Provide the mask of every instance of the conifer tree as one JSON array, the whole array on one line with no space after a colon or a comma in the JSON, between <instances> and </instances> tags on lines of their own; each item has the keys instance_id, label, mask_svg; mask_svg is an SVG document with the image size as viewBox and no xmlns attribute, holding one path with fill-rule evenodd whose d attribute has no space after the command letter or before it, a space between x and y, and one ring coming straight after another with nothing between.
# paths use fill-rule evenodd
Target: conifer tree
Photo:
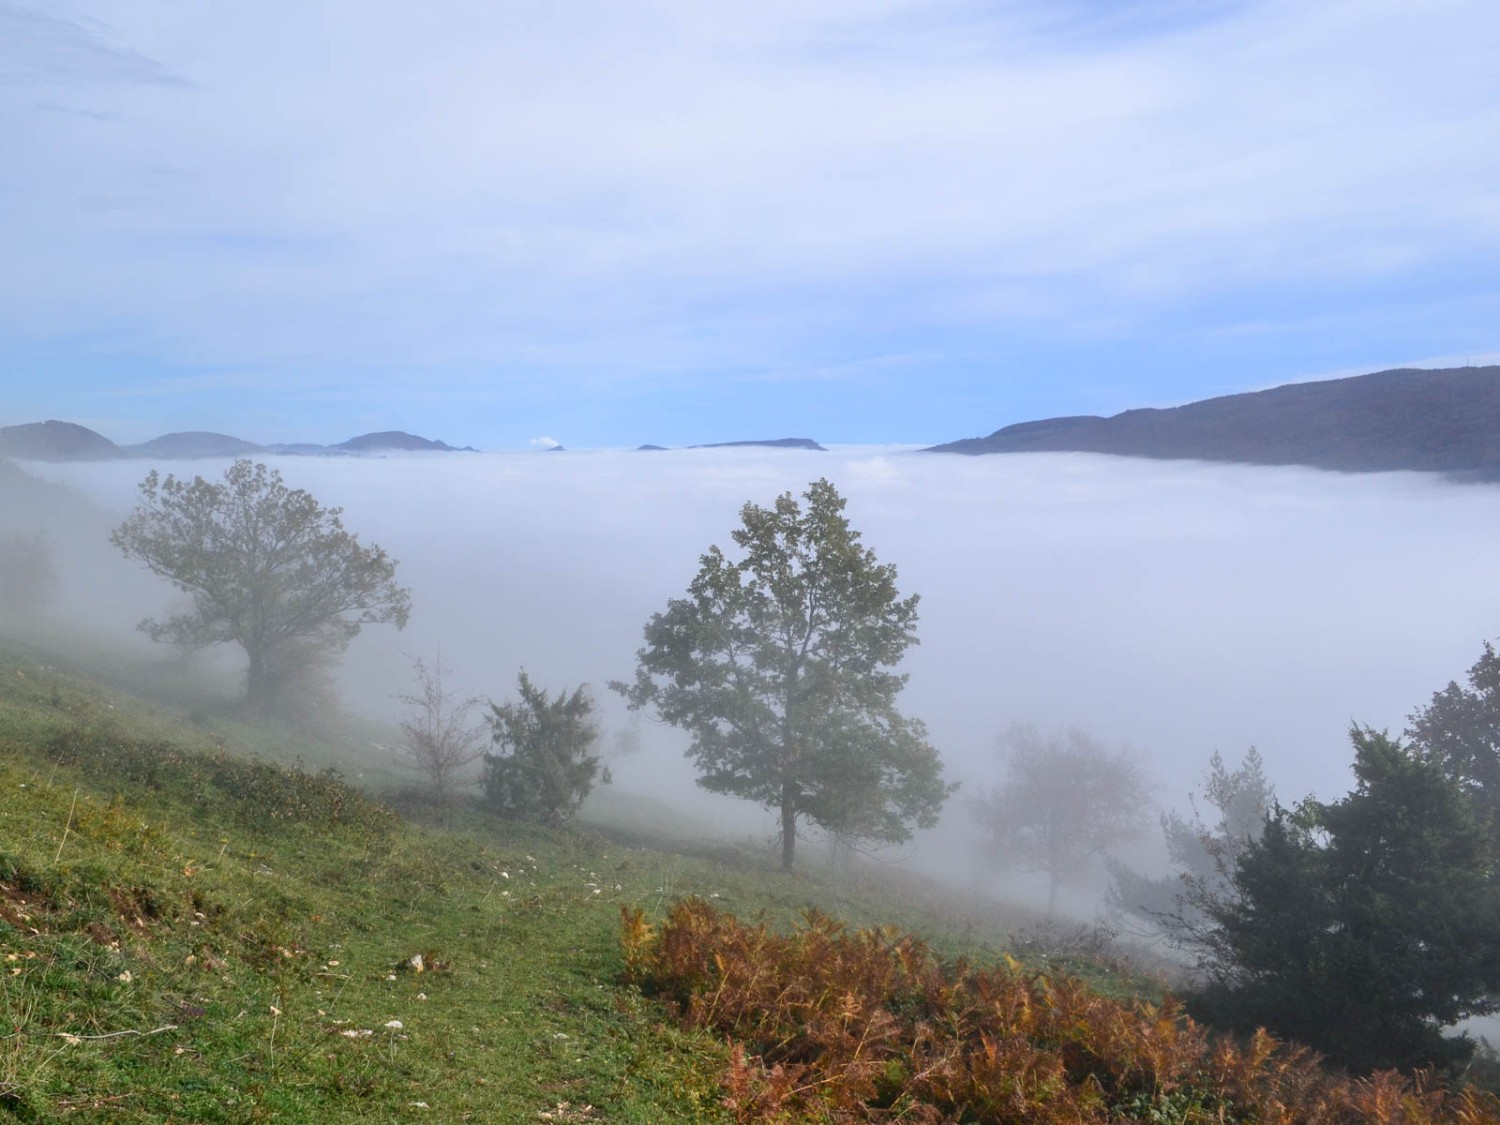
<instances>
[{"instance_id":1,"label":"conifer tree","mask_svg":"<svg viewBox=\"0 0 1500 1125\"><path fill-rule=\"evenodd\" d=\"M1435 762L1382 733L1356 727L1352 732L1357 786L1349 795L1328 805L1309 799L1294 810L1276 809L1261 838L1244 850L1234 873L1235 898L1215 906L1210 965L1214 981L1194 1002L1201 1016L1247 1030L1258 1026L1314 1046L1337 1062L1359 1071L1460 1063L1473 1048L1466 1039L1445 1037L1442 1031L1463 1018L1488 1012L1500 978L1500 944L1493 939L1500 916L1497 911L1489 835L1464 792Z\"/></svg>"}]
</instances>

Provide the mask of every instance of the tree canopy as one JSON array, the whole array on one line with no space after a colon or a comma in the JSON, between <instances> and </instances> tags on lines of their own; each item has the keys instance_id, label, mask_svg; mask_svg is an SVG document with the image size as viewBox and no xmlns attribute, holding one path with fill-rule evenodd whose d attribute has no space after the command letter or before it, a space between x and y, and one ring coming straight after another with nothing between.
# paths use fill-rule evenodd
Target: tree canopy
<instances>
[{"instance_id":1,"label":"tree canopy","mask_svg":"<svg viewBox=\"0 0 1500 1125\"><path fill-rule=\"evenodd\" d=\"M239 645L248 657L247 696L251 704L268 705L277 701L305 672L342 651L366 624L391 623L404 628L410 609L409 591L394 581L396 564L379 546L361 544L341 523L342 508L323 508L307 491L287 488L279 472L245 459L234 462L217 484L197 475L191 482L151 472L140 485L141 505L111 534L113 544L192 596L193 611L140 625L152 638L192 649L221 644Z\"/></svg>"},{"instance_id":2,"label":"tree canopy","mask_svg":"<svg viewBox=\"0 0 1500 1125\"><path fill-rule=\"evenodd\" d=\"M999 742L1005 773L1002 783L973 800L971 809L995 862L1010 869L1047 875L1049 888L1048 913L1054 912L1059 889L1077 880L1113 848L1143 834L1150 805L1145 771L1138 760L1126 750L1111 751L1077 727L1046 734L1031 725L1016 723L1006 729Z\"/></svg>"},{"instance_id":3,"label":"tree canopy","mask_svg":"<svg viewBox=\"0 0 1500 1125\"><path fill-rule=\"evenodd\" d=\"M1429 704L1410 715L1408 735L1414 745L1438 765L1470 795L1493 826L1500 825L1500 656L1488 641L1480 658L1467 672L1467 687L1454 682L1435 694Z\"/></svg>"},{"instance_id":4,"label":"tree canopy","mask_svg":"<svg viewBox=\"0 0 1500 1125\"><path fill-rule=\"evenodd\" d=\"M1467 1040L1445 1037L1442 1030L1461 1019L1489 1011L1500 976L1500 946L1493 937L1500 915L1497 911L1489 837L1462 789L1432 760L1378 731L1354 728L1356 789L1329 805L1308 799L1291 812L1278 807L1259 840L1246 846L1234 872L1235 897L1214 905L1209 963L1214 983L1195 999L1195 1009L1212 1021L1250 1030L1258 1026L1314 1046L1345 1066L1359 1070L1458 1063L1473 1049Z\"/></svg>"},{"instance_id":5,"label":"tree canopy","mask_svg":"<svg viewBox=\"0 0 1500 1125\"><path fill-rule=\"evenodd\" d=\"M1197 950L1211 921L1208 906L1233 897L1233 873L1243 849L1259 838L1276 799L1257 749L1250 747L1240 765L1231 770L1217 750L1213 754L1199 795L1217 815L1206 822L1196 799L1190 796L1193 805L1191 817L1172 809L1159 818L1168 855L1175 872L1166 876L1148 876L1114 860L1106 861L1111 875L1110 907L1145 924L1150 932L1164 934L1174 945Z\"/></svg>"},{"instance_id":6,"label":"tree canopy","mask_svg":"<svg viewBox=\"0 0 1500 1125\"><path fill-rule=\"evenodd\" d=\"M900 597L893 565L879 563L844 515L845 501L830 482L819 479L804 491L805 509L791 493L782 494L769 509L747 502L731 537L743 556L734 562L717 546L710 547L686 593L648 621L633 683L614 683L633 709L647 708L693 737L688 753L698 764L701 787L780 811L782 866L793 867L798 821L809 821L842 838L894 843L909 839L913 826L932 826L951 788L942 781L940 761L920 721L904 717L895 704L907 677L892 670L916 639L917 596Z\"/></svg>"}]
</instances>

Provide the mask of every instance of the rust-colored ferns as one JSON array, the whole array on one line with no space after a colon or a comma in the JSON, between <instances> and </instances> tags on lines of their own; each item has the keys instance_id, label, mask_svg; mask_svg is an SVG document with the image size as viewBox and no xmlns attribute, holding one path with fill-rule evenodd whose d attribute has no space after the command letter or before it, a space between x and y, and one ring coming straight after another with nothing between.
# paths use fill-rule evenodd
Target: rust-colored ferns
<instances>
[{"instance_id":1,"label":"rust-colored ferns","mask_svg":"<svg viewBox=\"0 0 1500 1125\"><path fill-rule=\"evenodd\" d=\"M892 930L852 931L814 911L793 935L742 923L700 899L678 902L658 931L639 910L624 910L624 942L631 978L667 1001L687 1024L726 1036L733 1044L725 1098L741 1122L1073 1123L1142 1121L1165 1125L1234 1122L1280 1125L1364 1123L1500 1125L1500 1103L1486 1094L1445 1090L1428 1077L1380 1073L1366 1079L1349 1079L1324 1070L1313 1053L1259 1032L1246 1042L1213 1035L1184 1015L1172 999L1160 1005L1109 1000L1078 981L1030 973L1013 962L987 968L942 964L922 942Z\"/></svg>"}]
</instances>

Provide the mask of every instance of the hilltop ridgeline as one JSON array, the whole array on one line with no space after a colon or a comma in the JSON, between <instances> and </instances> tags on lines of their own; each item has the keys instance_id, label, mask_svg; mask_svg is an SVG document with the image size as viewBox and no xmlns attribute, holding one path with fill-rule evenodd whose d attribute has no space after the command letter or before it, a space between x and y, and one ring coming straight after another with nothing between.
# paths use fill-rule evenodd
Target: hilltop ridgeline
<instances>
[{"instance_id":1,"label":"hilltop ridgeline","mask_svg":"<svg viewBox=\"0 0 1500 1125\"><path fill-rule=\"evenodd\" d=\"M1432 471L1488 478L1500 476L1500 366L1441 369L1396 369L1343 379L1291 384L1268 390L1207 399L1174 408L1130 410L1111 417L1089 416L1060 417L1005 426L989 435L934 446L928 451L972 454L1034 452L1088 452L1160 459L1190 459L1270 465L1302 465L1342 471Z\"/></svg>"},{"instance_id":2,"label":"hilltop ridgeline","mask_svg":"<svg viewBox=\"0 0 1500 1125\"><path fill-rule=\"evenodd\" d=\"M121 446L92 430L78 424L51 420L42 422L0 428L0 457L57 462L149 458L170 460L251 456L258 454L328 456L418 451L447 452L476 452L472 447L458 447L399 431L384 431L360 435L338 444L293 443L255 444L227 434L197 431L169 433L146 442Z\"/></svg>"},{"instance_id":3,"label":"hilltop ridgeline","mask_svg":"<svg viewBox=\"0 0 1500 1125\"><path fill-rule=\"evenodd\" d=\"M781 438L777 439L743 440L692 445L681 448L694 449L759 448L788 449L826 452L826 448L812 438ZM653 444L645 444L637 447L637 451L664 451L670 447Z\"/></svg>"}]
</instances>

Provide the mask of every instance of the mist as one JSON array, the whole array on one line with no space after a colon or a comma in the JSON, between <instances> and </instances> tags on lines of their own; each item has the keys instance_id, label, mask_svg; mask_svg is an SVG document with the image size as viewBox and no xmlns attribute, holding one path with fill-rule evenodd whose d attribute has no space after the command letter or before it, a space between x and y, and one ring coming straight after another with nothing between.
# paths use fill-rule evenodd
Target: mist
<instances>
[{"instance_id":1,"label":"mist","mask_svg":"<svg viewBox=\"0 0 1500 1125\"><path fill-rule=\"evenodd\" d=\"M1408 714L1471 665L1500 622L1490 538L1500 512L1500 490L1413 474L1346 474L1052 453L969 458L888 447L845 447L826 453L754 449L419 455L376 458L268 458L290 484L343 509L346 527L399 559L398 580L412 588L413 614L405 632L373 626L354 642L337 672L347 708L384 719L400 712L393 696L411 689L410 657L442 655L457 693L507 698L521 667L549 690L589 683L599 699L606 737L629 721L606 682L631 676L645 621L684 591L711 543L730 551L740 508L827 476L848 499L847 516L881 561L897 565L901 592L921 594L920 644L907 658L903 710L925 720L950 776L971 792L998 779L994 739L1009 722L1080 726L1105 743L1134 747L1155 774L1161 807L1183 806L1215 749L1233 761L1254 744L1282 801L1342 795L1350 786L1350 722L1401 732ZM696 790L680 732L644 721L641 752L611 763L617 789L670 801L689 815L752 832L773 830L771 814ZM63 611L122 632L172 603L171 587L124 563L101 535L95 560L69 557ZM25 464L31 475L71 485L117 519L130 509L149 462ZM974 872L963 793L938 829L898 853L923 868ZM162 473L217 478L228 462L161 463Z\"/></svg>"}]
</instances>

